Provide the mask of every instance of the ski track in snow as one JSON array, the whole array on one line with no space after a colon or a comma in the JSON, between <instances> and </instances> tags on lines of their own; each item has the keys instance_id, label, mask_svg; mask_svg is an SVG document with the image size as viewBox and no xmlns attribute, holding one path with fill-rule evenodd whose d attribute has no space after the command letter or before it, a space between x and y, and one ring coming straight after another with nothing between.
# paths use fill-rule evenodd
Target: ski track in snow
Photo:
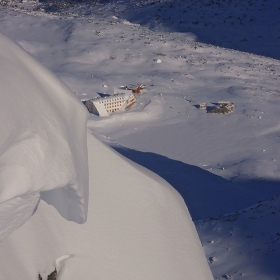
<instances>
[{"instance_id":1,"label":"ski track in snow","mask_svg":"<svg viewBox=\"0 0 280 280\"><path fill-rule=\"evenodd\" d=\"M87 16L78 12L74 15L58 15L31 11L29 15L14 11L2 9L0 13L0 29L15 40L38 60L58 75L81 100L98 96L98 93L112 93L114 87L132 84L146 84L147 93L137 96L138 102L128 113L116 114L108 118L102 118L92 115L88 122L88 129L102 140L127 157L147 167L162 176L184 195L190 180L192 184L190 190L198 183L197 189L201 188L205 190L211 188L213 197L209 196L207 207L217 198L217 185L228 185L228 196L222 196L219 201L221 209L232 200L234 192L241 186L249 195L237 201L233 212L258 202L278 194L280 174L279 124L280 114L280 64L279 60L253 54L215 46L214 41L212 46L196 41L196 34L166 32L167 28L162 21L151 31L152 25L145 24L146 17L137 20L134 12L120 12L122 6L108 7L106 5L95 8L94 13ZM272 213L263 209L258 218L258 223L251 223L251 230L244 226L243 222L234 221L230 223L224 218L196 222L197 228L214 276L224 280L229 274L232 279L277 279L280 273L273 262L280 257L277 251L278 242L275 221L270 219ZM219 100L232 101L235 105L234 112L228 115L207 114L205 110L198 109L194 106L205 101L212 108ZM263 223L268 229L257 238L247 238L250 234L259 232ZM197 167L196 171L198 177L187 175L191 165ZM230 46L226 30L221 36L225 46ZM251 43L239 48L249 51L254 49L252 38ZM239 246L247 247L247 251L240 256ZM218 176L209 185L209 174ZM241 233L234 238L231 234L236 228ZM245 219L249 218L242 213L237 215ZM275 240L268 246L268 238ZM240 33L241 25L235 32ZM102 84L108 85L107 89L103 88ZM268 258L273 265L268 265ZM163 63L155 63L160 59Z\"/></svg>"}]
</instances>

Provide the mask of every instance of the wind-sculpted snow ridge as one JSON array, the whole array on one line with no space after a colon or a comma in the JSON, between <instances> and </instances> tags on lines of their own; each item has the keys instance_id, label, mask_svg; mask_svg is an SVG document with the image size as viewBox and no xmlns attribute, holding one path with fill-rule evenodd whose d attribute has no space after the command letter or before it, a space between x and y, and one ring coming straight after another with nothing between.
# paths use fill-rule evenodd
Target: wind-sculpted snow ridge
<instances>
[{"instance_id":1,"label":"wind-sculpted snow ridge","mask_svg":"<svg viewBox=\"0 0 280 280\"><path fill-rule=\"evenodd\" d=\"M53 205L65 219L81 223L85 222L87 214L88 188L88 174L85 129L87 117L87 112L76 98L64 84L31 57L22 49L0 32L0 69L1 73L0 78L1 87L0 120L0 209L4 211L6 206L15 203L15 198L23 197L22 201L23 205L33 205L33 211L36 206L39 198L38 193L41 192L41 197L48 203ZM11 225L9 233L20 225L21 218ZM7 235L5 225L1 224L5 236L0 235L1 239ZM32 202L28 202L28 196Z\"/></svg>"},{"instance_id":2,"label":"wind-sculpted snow ridge","mask_svg":"<svg viewBox=\"0 0 280 280\"><path fill-rule=\"evenodd\" d=\"M39 206L37 211L27 223L13 233L0 244L0 280L15 279L27 280L38 279L38 272L46 280L48 275L57 268L59 280L95 279L110 280L126 280L130 279L139 280L155 279L166 280L208 280L213 279L194 225L182 197L165 181L157 175L125 158L89 134L88 139L89 177L90 190L89 195L89 207L87 223L81 225L71 223L60 217L55 210L42 201Z\"/></svg>"}]
</instances>

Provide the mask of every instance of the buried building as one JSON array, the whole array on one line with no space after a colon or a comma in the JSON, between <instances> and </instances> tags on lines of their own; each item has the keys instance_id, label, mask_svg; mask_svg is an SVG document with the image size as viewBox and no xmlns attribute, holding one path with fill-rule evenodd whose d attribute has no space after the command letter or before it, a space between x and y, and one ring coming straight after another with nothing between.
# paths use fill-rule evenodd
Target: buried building
<instances>
[{"instance_id":1,"label":"buried building","mask_svg":"<svg viewBox=\"0 0 280 280\"><path fill-rule=\"evenodd\" d=\"M234 107L234 103L232 102L219 101L218 104L218 106L207 112L210 113L227 114L233 112Z\"/></svg>"},{"instance_id":2,"label":"buried building","mask_svg":"<svg viewBox=\"0 0 280 280\"><path fill-rule=\"evenodd\" d=\"M120 111L125 111L129 109L136 101L136 98L132 91L124 91L126 92L115 93L111 96L105 97L99 97L88 100L85 102L85 106L86 106L89 112L100 116L108 116L113 113Z\"/></svg>"}]
</instances>

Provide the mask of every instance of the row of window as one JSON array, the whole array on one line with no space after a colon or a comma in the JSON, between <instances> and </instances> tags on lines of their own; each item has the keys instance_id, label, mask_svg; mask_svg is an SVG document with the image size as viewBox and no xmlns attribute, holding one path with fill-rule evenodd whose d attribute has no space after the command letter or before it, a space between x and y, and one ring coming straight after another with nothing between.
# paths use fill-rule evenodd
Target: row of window
<instances>
[{"instance_id":1,"label":"row of window","mask_svg":"<svg viewBox=\"0 0 280 280\"><path fill-rule=\"evenodd\" d=\"M106 109L111 108L119 108L121 106L105 106Z\"/></svg>"},{"instance_id":2,"label":"row of window","mask_svg":"<svg viewBox=\"0 0 280 280\"><path fill-rule=\"evenodd\" d=\"M119 102L117 103L111 103L103 105L106 107L107 106L120 106L124 103L123 102Z\"/></svg>"},{"instance_id":3,"label":"row of window","mask_svg":"<svg viewBox=\"0 0 280 280\"><path fill-rule=\"evenodd\" d=\"M119 111L118 110L120 109L110 109L106 111L110 113L111 112Z\"/></svg>"},{"instance_id":4,"label":"row of window","mask_svg":"<svg viewBox=\"0 0 280 280\"><path fill-rule=\"evenodd\" d=\"M124 100L123 96L122 98L118 98L107 100L102 101L98 102L101 104L102 103L112 103L117 101L115 100Z\"/></svg>"}]
</instances>

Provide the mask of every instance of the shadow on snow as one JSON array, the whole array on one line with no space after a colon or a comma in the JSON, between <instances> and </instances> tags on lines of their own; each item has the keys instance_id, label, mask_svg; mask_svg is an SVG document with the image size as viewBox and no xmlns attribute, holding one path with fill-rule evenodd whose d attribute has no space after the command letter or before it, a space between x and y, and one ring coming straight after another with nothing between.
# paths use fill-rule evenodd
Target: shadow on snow
<instances>
[{"instance_id":1,"label":"shadow on snow","mask_svg":"<svg viewBox=\"0 0 280 280\"><path fill-rule=\"evenodd\" d=\"M249 181L244 181L239 184L234 183L201 168L178 161L153 153L137 151L120 146L111 147L127 158L143 166L161 176L179 192L185 201L196 226L208 260L215 256L218 260L209 264L214 276L225 280L228 274L237 279L263 279L260 277L271 277L268 279L277 279L280 274L280 268L278 264L280 255L279 251L280 247L280 194L280 183L261 180ZM208 240L214 240L213 244Z\"/></svg>"},{"instance_id":2,"label":"shadow on snow","mask_svg":"<svg viewBox=\"0 0 280 280\"><path fill-rule=\"evenodd\" d=\"M147 168L166 180L170 184L179 192L185 201L193 220L198 220L233 213L256 203L260 200L272 197L280 192L276 186L275 188L276 183L271 185L271 188L267 188L269 182L263 183L262 181L257 193L253 192L253 186L257 186L258 182L251 183L249 190L245 188L247 183L243 182L242 187L217 175L211 173L199 167L191 165L178 161L167 158L167 157L152 153L138 151L119 146L112 146L115 150L127 158Z\"/></svg>"},{"instance_id":3,"label":"shadow on snow","mask_svg":"<svg viewBox=\"0 0 280 280\"><path fill-rule=\"evenodd\" d=\"M276 59L280 59L280 26L279 22L280 12L280 2L276 1L258 0L254 1L230 0L203 0L201 1L193 0L187 1L151 1L152 4L144 6L133 11L129 10L125 15L126 19L134 23L139 23L153 30L166 30L170 32L178 32L183 34L192 33L197 37L197 41L204 43L245 52L266 56Z\"/></svg>"}]
</instances>

